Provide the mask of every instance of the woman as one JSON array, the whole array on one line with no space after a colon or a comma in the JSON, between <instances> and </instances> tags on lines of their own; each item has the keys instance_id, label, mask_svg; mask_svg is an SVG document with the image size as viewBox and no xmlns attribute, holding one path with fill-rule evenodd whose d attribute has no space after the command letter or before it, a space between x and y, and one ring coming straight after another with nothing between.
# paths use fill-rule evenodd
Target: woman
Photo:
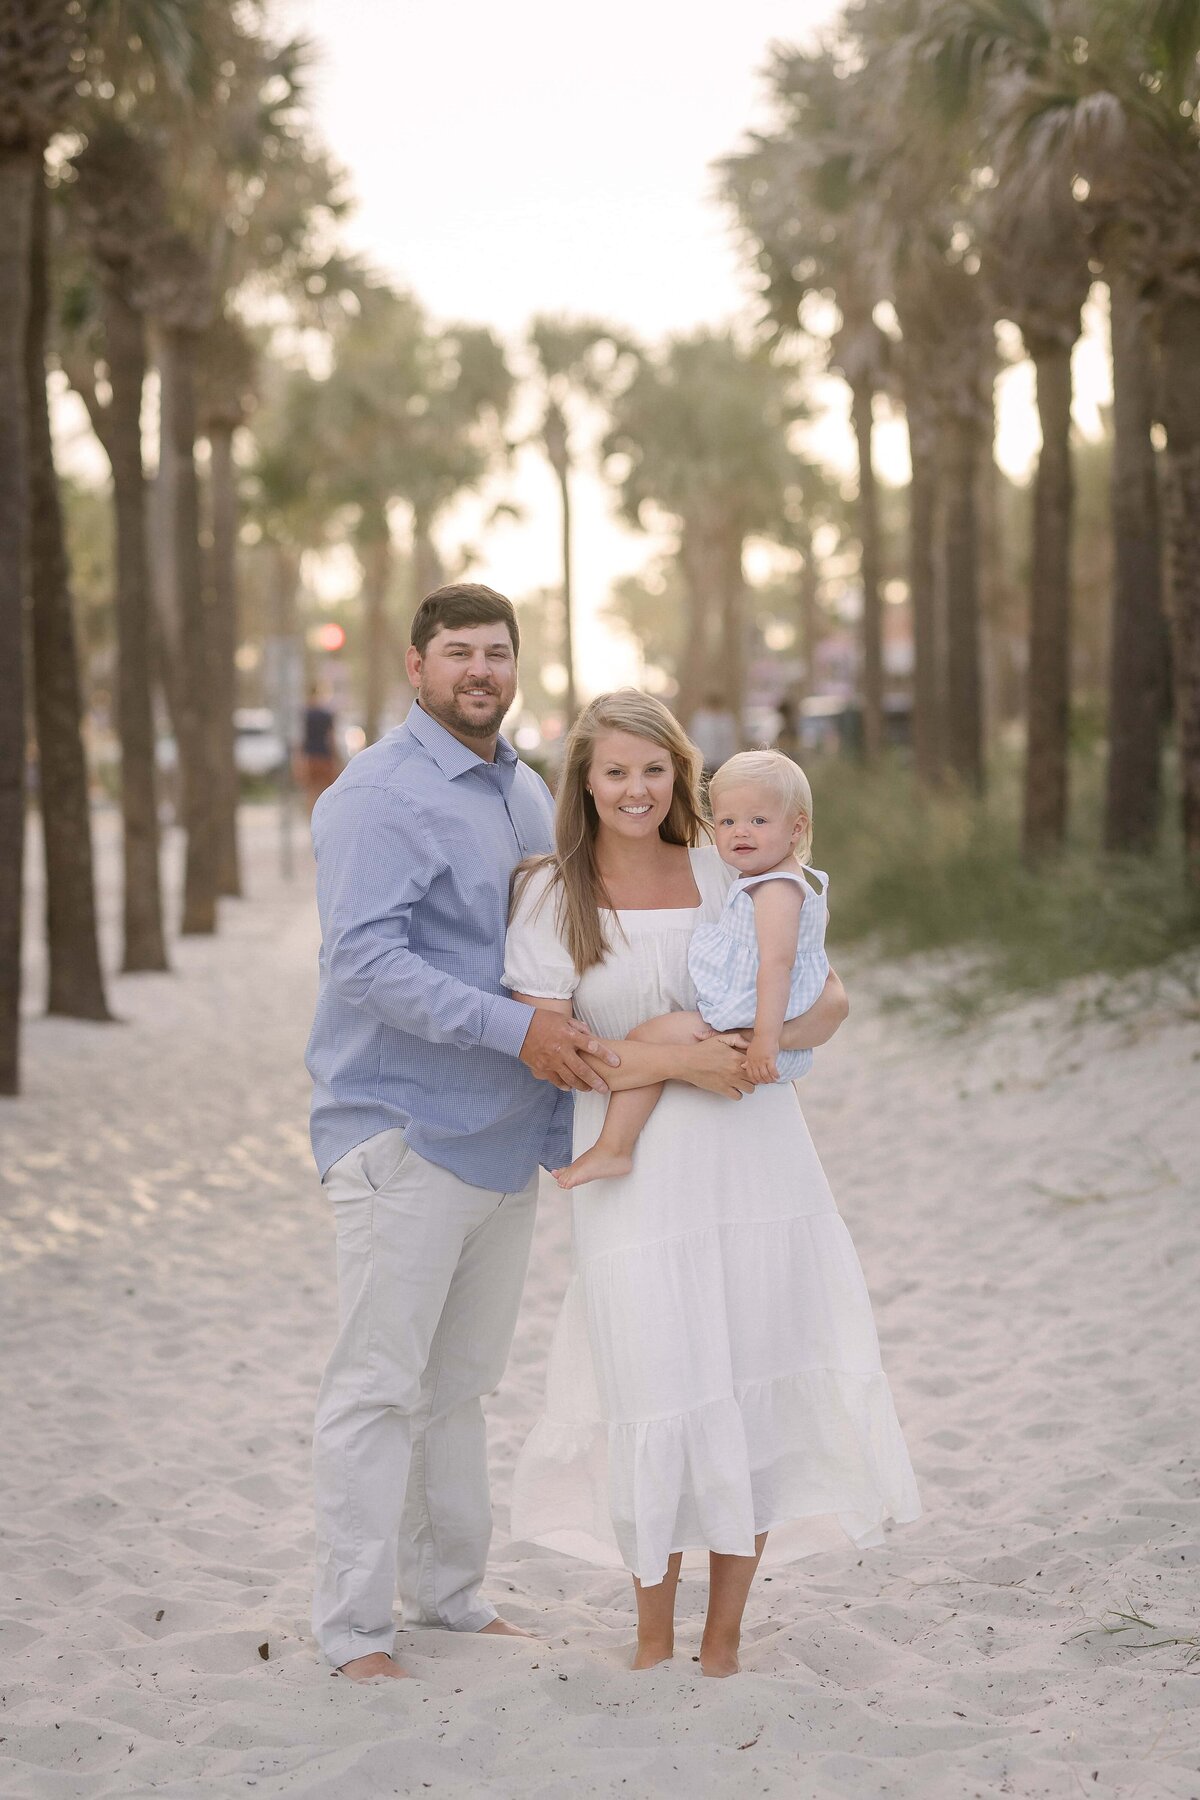
<instances>
[{"instance_id":1,"label":"woman","mask_svg":"<svg viewBox=\"0 0 1200 1800\"><path fill-rule=\"evenodd\" d=\"M579 1188L573 1203L575 1266L551 1349L546 1411L521 1453L514 1485L512 1535L602 1561L623 1561L633 1574L639 1625L635 1669L670 1658L681 1552L692 1547L710 1551L710 1595L699 1660L706 1675L736 1673L742 1613L769 1531L785 1526L782 1555L801 1555L848 1537L857 1546L880 1543L882 1521L918 1516L916 1488L880 1361L866 1288L790 1084L759 1088L737 1104L671 1082L639 1140L632 1173ZM648 1016L695 1005L686 960L693 927L717 919L731 875L708 842L699 807L700 758L666 707L630 689L592 702L570 733L558 793L556 855L531 867L516 891L503 981L531 1004L575 1012L607 1039L619 1039ZM594 1144L605 1114L603 1095L576 1096L574 1154ZM786 1048L812 1047L799 1020L785 1030Z\"/></svg>"}]
</instances>

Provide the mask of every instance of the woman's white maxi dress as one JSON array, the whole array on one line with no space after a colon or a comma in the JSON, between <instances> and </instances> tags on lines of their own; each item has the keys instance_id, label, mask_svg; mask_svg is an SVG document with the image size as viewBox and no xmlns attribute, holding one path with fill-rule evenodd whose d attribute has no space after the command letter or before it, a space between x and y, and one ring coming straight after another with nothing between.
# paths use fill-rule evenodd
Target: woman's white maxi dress
<instances>
[{"instance_id":1,"label":"woman's white maxi dress","mask_svg":"<svg viewBox=\"0 0 1200 1800\"><path fill-rule=\"evenodd\" d=\"M669 1082L635 1150L631 1175L587 1184L573 1193L574 1268L549 1354L545 1413L521 1450L514 1482L511 1535L602 1563L623 1564L649 1586L663 1579L671 1552L693 1548L751 1556L757 1532L772 1531L768 1556L796 1557L849 1539L858 1547L879 1544L884 1520L910 1521L920 1513L915 1481L884 1373L865 1282L789 1082L760 1088L737 1102ZM576 1012L599 1034L618 1039L648 1016L695 1006L686 955L694 925L717 919L732 875L712 847L690 851L701 907L621 912L608 924L608 958L579 979L560 935L548 873L532 877L509 929L504 984L517 992L574 1000ZM607 1100L581 1093L575 1100L574 1153L596 1142Z\"/></svg>"}]
</instances>

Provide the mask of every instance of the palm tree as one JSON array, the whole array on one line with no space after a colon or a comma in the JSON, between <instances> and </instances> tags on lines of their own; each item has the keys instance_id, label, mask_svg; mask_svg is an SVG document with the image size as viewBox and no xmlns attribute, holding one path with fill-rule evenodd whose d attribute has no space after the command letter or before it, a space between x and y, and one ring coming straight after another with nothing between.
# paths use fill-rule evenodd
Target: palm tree
<instances>
[{"instance_id":1,"label":"palm tree","mask_svg":"<svg viewBox=\"0 0 1200 1800\"><path fill-rule=\"evenodd\" d=\"M574 626L571 504L570 479L572 471L571 414L581 403L611 403L623 379L629 379L628 359L634 348L626 335L597 320L559 318L536 316L529 329L529 345L534 357L541 409L540 440L557 481L560 495L563 628L562 659L567 678L565 704L568 726L578 712Z\"/></svg>"},{"instance_id":2,"label":"palm tree","mask_svg":"<svg viewBox=\"0 0 1200 1800\"><path fill-rule=\"evenodd\" d=\"M461 493L478 488L498 460L509 453L504 431L513 391L513 379L502 345L489 328L462 324L427 332L419 361L421 387L409 400L409 426L397 447L399 487L412 512L412 609L445 578L434 534L438 519Z\"/></svg>"},{"instance_id":3,"label":"palm tree","mask_svg":"<svg viewBox=\"0 0 1200 1800\"><path fill-rule=\"evenodd\" d=\"M0 409L11 422L11 450L0 485L0 562L14 594L23 583L29 546L15 503L35 501L40 508L32 543L43 567L33 571L33 598L45 617L42 631L40 732L79 739L72 618L66 599L66 564L46 435L11 390L16 358L23 353L27 378L41 358L40 315L30 303L36 238L35 190L42 184L44 151L53 133L68 122L77 95L100 90L115 101L127 97L153 66L178 70L191 54L201 20L221 14L219 4L183 16L174 0L142 0L118 7L114 0L82 0L73 7L46 0L2 0L0 15L4 60L0 76L0 321ZM69 953L72 967L50 981L56 1004L81 995L84 1011L96 1014L96 977L78 975L94 961L90 857L82 848L77 822L86 818L86 772L77 744L42 741L42 759L51 768L56 810L70 811L77 826L66 852L57 843L46 870L57 891L49 897L52 965L67 953L63 932L72 922L85 941ZM19 824L12 800L22 791L20 745L23 718L18 610L9 609L2 588L0 654L9 685L0 710L10 722L0 742L0 839ZM19 953L19 924L10 919L10 906L19 904L21 861L19 846L0 840L0 860L12 885L0 892L0 964ZM0 967L0 1092L16 1084L15 968ZM36 457L42 473L35 474L29 459Z\"/></svg>"},{"instance_id":4,"label":"palm tree","mask_svg":"<svg viewBox=\"0 0 1200 1800\"><path fill-rule=\"evenodd\" d=\"M5 53L0 66L0 1095L18 1092L22 885L25 796L25 716L23 616L30 547L28 522L31 491L27 361L36 198L45 146L68 114L74 83L72 57L78 30L57 0L0 0L0 39Z\"/></svg>"},{"instance_id":5,"label":"palm tree","mask_svg":"<svg viewBox=\"0 0 1200 1800\"><path fill-rule=\"evenodd\" d=\"M69 378L82 396L111 467L116 541L117 719L121 751L121 800L123 835L123 971L160 971L168 968L160 881L152 680L152 640L156 630L147 541L147 489L142 440L142 409L148 359L144 313L146 271L153 252L153 221L161 215L161 205L152 198L158 183L157 167L139 139L113 119L92 123L86 146L75 162L74 212L82 219L89 253L99 276L99 344L81 346L71 333L59 349ZM100 399L97 364L107 377L108 403Z\"/></svg>"},{"instance_id":6,"label":"palm tree","mask_svg":"<svg viewBox=\"0 0 1200 1800\"><path fill-rule=\"evenodd\" d=\"M208 556L210 725L209 766L216 790L217 874L218 892L232 898L242 893L236 824L239 780L235 758L233 716L236 703L236 654L238 643L237 547L240 512L234 438L251 413L254 401L256 354L248 335L236 319L223 312L205 333L199 381L198 414L200 431L209 444L210 551Z\"/></svg>"},{"instance_id":7,"label":"palm tree","mask_svg":"<svg viewBox=\"0 0 1200 1800\"><path fill-rule=\"evenodd\" d=\"M818 464L799 457L785 496L783 513L772 534L775 542L799 556L800 565L794 591L796 639L803 670L802 678L791 686L789 697L796 704L812 693L817 654L822 632L820 600L821 573L815 538L820 528L833 528L839 537L846 535L848 509L832 476Z\"/></svg>"},{"instance_id":8,"label":"palm tree","mask_svg":"<svg viewBox=\"0 0 1200 1800\"><path fill-rule=\"evenodd\" d=\"M413 573L417 598L440 580L434 530L440 515L458 494L483 482L501 448L512 381L501 346L489 330L463 325L435 331L414 298L376 282L362 287L354 312L333 330L334 366L328 379L313 390L321 457L310 481L328 511L344 509L363 577L365 661L364 730L369 742L379 734L398 632L388 613L394 575L393 510L406 502L412 519Z\"/></svg>"},{"instance_id":9,"label":"palm tree","mask_svg":"<svg viewBox=\"0 0 1200 1800\"><path fill-rule=\"evenodd\" d=\"M195 450L198 427L197 387L204 335L215 319L217 302L211 264L182 233L174 232L160 238L148 280L148 309L153 319L160 386L160 440L156 500L159 541L157 576L167 650L168 695L179 747L183 818L187 839L181 931L185 934L210 934L216 930L218 881L216 798L210 759L210 627L200 543L200 505Z\"/></svg>"},{"instance_id":10,"label":"palm tree","mask_svg":"<svg viewBox=\"0 0 1200 1800\"><path fill-rule=\"evenodd\" d=\"M227 623L223 648L214 647L215 612L209 604L198 540L200 513L195 451L199 420L198 383L206 336L225 312L228 295L262 267L292 273L308 247L309 212L327 202L331 174L324 154L313 151L297 118L307 52L299 40L272 46L238 16L225 14L213 80L202 104L176 122L148 109L145 129L171 155L168 206L147 287L160 375L160 460L157 484L158 580L170 647L168 689L180 746L187 852L182 929L186 932L213 932L222 873L220 818L225 817L225 886L235 885L229 816L232 721L223 710L229 694ZM215 682L196 673L219 667L223 671Z\"/></svg>"},{"instance_id":11,"label":"palm tree","mask_svg":"<svg viewBox=\"0 0 1200 1800\"><path fill-rule=\"evenodd\" d=\"M1162 597L1162 572L1157 455L1153 442L1155 373L1144 305L1120 257L1107 258L1113 386L1113 443L1111 501L1114 571L1111 614L1108 720L1109 753L1106 776L1104 846L1108 852L1149 854L1157 839L1161 809L1161 750L1170 673L1170 656Z\"/></svg>"},{"instance_id":12,"label":"palm tree","mask_svg":"<svg viewBox=\"0 0 1200 1800\"><path fill-rule=\"evenodd\" d=\"M761 275L767 313L776 334L784 337L806 327L811 299L834 299L841 318L829 336L830 364L848 384L858 463L857 525L861 548L863 748L868 759L879 753L883 740L881 533L873 451L875 400L888 383L889 340L874 318L882 294L878 249L881 224L869 187L861 181L862 146L871 119L865 88L832 45L810 52L774 50L766 76L782 122L773 134L752 134L748 149L721 162L723 184L749 240ZM826 335L823 320L811 328Z\"/></svg>"},{"instance_id":13,"label":"palm tree","mask_svg":"<svg viewBox=\"0 0 1200 1800\"><path fill-rule=\"evenodd\" d=\"M1193 528L1200 501L1200 433L1195 404L1200 385L1200 307L1190 272L1200 231L1200 138L1197 128L1200 7L1196 0L1157 0L1137 10L1104 0L1078 19L1060 16L1049 0L943 0L933 8L929 44L952 88L968 89L978 69L1018 75L1023 83L1021 113L1032 157L1050 155L1068 164L1109 283L1114 313L1114 382L1132 380L1136 393L1113 408L1117 431L1133 437L1114 454L1123 496L1113 522L1121 534L1115 558L1114 645L1133 646L1130 679L1113 744L1132 753L1131 769L1156 772L1131 807L1132 847L1149 846L1157 805L1157 743L1161 718L1151 457L1143 440L1151 410L1145 395L1146 359L1136 335L1140 312L1150 320L1159 356L1167 583L1180 759L1183 826L1190 883L1200 888L1200 547ZM1112 770L1106 837L1110 844L1124 839L1114 797L1129 793L1133 781Z\"/></svg>"},{"instance_id":14,"label":"palm tree","mask_svg":"<svg viewBox=\"0 0 1200 1800\"><path fill-rule=\"evenodd\" d=\"M395 659L394 627L387 614L394 569L391 507L403 497L402 449L414 415L409 403L422 394L421 361L426 321L414 299L378 282L365 290L358 309L334 336L334 365L328 379L303 397L314 399L318 413L314 429L324 450L311 481L329 512L341 507L351 520L347 532L361 567L364 628L364 732L369 743L378 737Z\"/></svg>"},{"instance_id":15,"label":"palm tree","mask_svg":"<svg viewBox=\"0 0 1200 1800\"><path fill-rule=\"evenodd\" d=\"M1067 176L1060 165L1033 172L1018 153L1003 159L998 184L984 215L984 267L999 314L1017 324L1035 369L1037 406L1042 440L1034 482L1023 843L1025 857L1032 860L1063 845L1067 823L1069 758L1072 489L1070 434L1072 391L1071 359L1090 282L1088 250Z\"/></svg>"},{"instance_id":16,"label":"palm tree","mask_svg":"<svg viewBox=\"0 0 1200 1800\"><path fill-rule=\"evenodd\" d=\"M897 276L895 304L903 335L898 359L910 456L907 567L914 642L913 727L914 764L919 782L931 788L941 780L944 755L945 699L938 611L936 540L938 512L938 418L933 402L934 364L939 346L926 328L930 316L920 303L911 304L902 276Z\"/></svg>"},{"instance_id":17,"label":"palm tree","mask_svg":"<svg viewBox=\"0 0 1200 1800\"><path fill-rule=\"evenodd\" d=\"M81 732L83 711L69 571L52 443L46 380L46 336L50 305L48 261L47 195L44 180L36 183L26 347L30 468L30 552L31 634L34 710L38 746L39 802L45 852L46 926L49 973L47 1012L100 1021L110 1020L98 946L87 769Z\"/></svg>"},{"instance_id":18,"label":"palm tree","mask_svg":"<svg viewBox=\"0 0 1200 1800\"><path fill-rule=\"evenodd\" d=\"M979 267L979 184L974 177L969 134L931 104L925 67L913 49L925 20L926 0L861 0L850 16L863 95L857 169L873 198L879 279L892 298L902 337L897 356L910 443L909 574L915 642L914 733L918 775L929 786L948 771L970 788L982 789L985 769L982 668L982 589L994 412L992 395L995 355L990 298Z\"/></svg>"},{"instance_id":19,"label":"palm tree","mask_svg":"<svg viewBox=\"0 0 1200 1800\"><path fill-rule=\"evenodd\" d=\"M942 95L960 113L970 97L976 120L976 161L991 166L989 184L976 211L976 226L986 280L998 315L1016 322L1034 366L1042 444L1035 477L1028 672L1023 851L1030 860L1062 845L1067 823L1069 757L1072 486L1070 436L1072 349L1080 333L1082 307L1090 285L1089 248L1071 189L1071 170L1064 160L1030 156L1030 139L1018 128L1027 99L1028 74L992 66L991 79L978 66L966 68L967 91L955 93L943 76ZM928 69L929 25L910 52L922 74ZM1044 26L1041 55L1053 57L1054 18L1049 14L1034 27Z\"/></svg>"},{"instance_id":20,"label":"palm tree","mask_svg":"<svg viewBox=\"0 0 1200 1800\"><path fill-rule=\"evenodd\" d=\"M605 456L623 459L621 486L624 510L635 523L643 523L646 507L659 507L678 523L678 552L689 608L678 707L686 722L705 692L720 693L739 724L743 714L745 667L745 618L744 545L751 534L772 535L782 518L788 486L797 474L798 460L788 446L788 431L798 412L785 370L773 363L765 350L743 350L729 333L700 332L670 340L662 356L641 360L631 381L614 403L612 428L604 443Z\"/></svg>"}]
</instances>

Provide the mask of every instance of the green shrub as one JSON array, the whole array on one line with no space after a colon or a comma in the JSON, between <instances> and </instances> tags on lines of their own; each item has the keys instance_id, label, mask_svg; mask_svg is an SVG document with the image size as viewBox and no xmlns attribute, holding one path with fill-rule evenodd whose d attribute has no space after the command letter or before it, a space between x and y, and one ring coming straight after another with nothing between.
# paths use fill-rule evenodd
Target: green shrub
<instances>
[{"instance_id":1,"label":"green shrub","mask_svg":"<svg viewBox=\"0 0 1200 1800\"><path fill-rule=\"evenodd\" d=\"M808 770L814 788L815 864L831 872L830 940L834 959L839 945L860 945L870 954L890 957L953 949L969 952L970 972L954 979L948 1005L967 1014L990 996L1047 988L1067 979L1101 973L1120 976L1200 947L1200 908L1185 889L1182 850L1174 796L1168 795L1160 847L1151 858L1108 856L1101 851L1103 756L1081 748L1073 758L1071 836L1062 854L1028 869L1019 857L1021 768L1016 758L996 758L984 800L953 791L928 797L919 791L909 766L892 759L870 773L844 758L814 763Z\"/></svg>"}]
</instances>

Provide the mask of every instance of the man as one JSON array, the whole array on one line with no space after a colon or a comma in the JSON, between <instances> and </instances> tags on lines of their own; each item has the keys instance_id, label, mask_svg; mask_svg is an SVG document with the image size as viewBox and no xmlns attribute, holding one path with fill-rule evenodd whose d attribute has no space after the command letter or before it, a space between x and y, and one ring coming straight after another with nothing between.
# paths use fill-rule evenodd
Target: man
<instances>
[{"instance_id":1,"label":"man","mask_svg":"<svg viewBox=\"0 0 1200 1800\"><path fill-rule=\"evenodd\" d=\"M354 1680L405 1675L392 1656L397 1585L406 1624L521 1636L480 1595L492 1525L481 1397L497 1385L507 1360L528 1258L539 1161L549 1168L570 1159L570 1088L607 1088L589 1055L621 1086L674 1076L734 1097L749 1089L739 1053L719 1040L683 1047L628 1045L619 1061L569 1018L515 1003L500 988L511 871L522 858L553 846L550 792L498 733L516 692L519 631L511 603L488 587L464 583L435 590L418 607L405 666L418 698L405 723L352 761L313 811L322 937L318 1006L306 1061L314 1080L313 1149L336 1218L340 1328L319 1395L313 1444L318 1553L313 1631L330 1664ZM841 1021L837 994L828 1007L828 1031Z\"/></svg>"}]
</instances>

